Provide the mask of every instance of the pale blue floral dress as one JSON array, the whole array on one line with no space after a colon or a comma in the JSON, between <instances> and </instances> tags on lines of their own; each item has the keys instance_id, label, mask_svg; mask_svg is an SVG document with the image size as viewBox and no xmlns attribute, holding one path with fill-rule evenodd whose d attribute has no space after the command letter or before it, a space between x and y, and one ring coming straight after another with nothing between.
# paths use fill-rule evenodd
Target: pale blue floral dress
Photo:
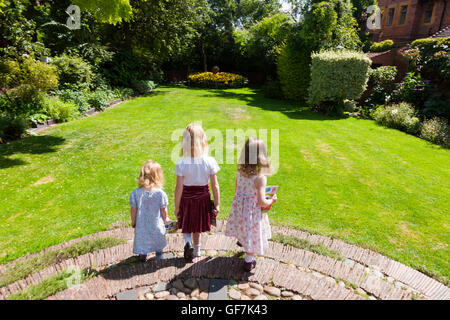
<instances>
[{"instance_id":1,"label":"pale blue floral dress","mask_svg":"<svg viewBox=\"0 0 450 320\"><path fill-rule=\"evenodd\" d=\"M166 230L164 222L160 213L160 209L167 207L168 201L166 193L160 189L155 189L148 191L137 187L130 195L130 206L138 209L137 210L136 224L134 238L133 253L143 255L153 252L161 252L166 247L167 243L165 234Z\"/></svg>"}]
</instances>

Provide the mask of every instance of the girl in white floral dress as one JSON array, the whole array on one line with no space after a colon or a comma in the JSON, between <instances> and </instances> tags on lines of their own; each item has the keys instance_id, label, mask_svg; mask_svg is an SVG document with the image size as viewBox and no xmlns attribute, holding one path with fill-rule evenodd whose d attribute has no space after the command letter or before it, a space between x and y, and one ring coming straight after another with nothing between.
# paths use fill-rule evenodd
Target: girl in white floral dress
<instances>
[{"instance_id":1,"label":"girl in white floral dress","mask_svg":"<svg viewBox=\"0 0 450 320\"><path fill-rule=\"evenodd\" d=\"M268 201L265 197L266 175L270 175L271 171L270 163L267 154L267 149L263 141L251 138L246 141L244 148L241 153L236 180L235 194L226 229L226 235L237 238L238 242L244 249L246 253L244 264L244 269L248 271L252 270L256 265L255 255L263 255L268 246L268 241L271 237L271 231L267 213L261 212L261 208L267 207L277 201L276 195Z\"/></svg>"}]
</instances>

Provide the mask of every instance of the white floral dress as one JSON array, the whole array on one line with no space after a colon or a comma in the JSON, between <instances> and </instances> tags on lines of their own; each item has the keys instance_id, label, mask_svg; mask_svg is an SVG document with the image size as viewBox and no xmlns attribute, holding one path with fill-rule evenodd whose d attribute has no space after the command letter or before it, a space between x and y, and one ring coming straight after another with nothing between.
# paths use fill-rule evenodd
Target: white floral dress
<instances>
[{"instance_id":1,"label":"white floral dress","mask_svg":"<svg viewBox=\"0 0 450 320\"><path fill-rule=\"evenodd\" d=\"M256 195L256 188L253 181L258 177L256 175L250 178L245 177L238 172L237 177L236 190L226 229L226 235L237 238L247 253L263 255L268 246L268 241L271 237L271 230L267 213L262 213L261 208L256 205L257 200Z\"/></svg>"},{"instance_id":2,"label":"white floral dress","mask_svg":"<svg viewBox=\"0 0 450 320\"><path fill-rule=\"evenodd\" d=\"M161 252L167 246L166 235L166 230L164 222L160 213L160 209L167 207L168 201L166 193L160 189L155 189L148 191L141 188L137 188L130 194L130 203L131 207L137 208L136 224L134 236L133 253L143 255L153 252Z\"/></svg>"}]
</instances>

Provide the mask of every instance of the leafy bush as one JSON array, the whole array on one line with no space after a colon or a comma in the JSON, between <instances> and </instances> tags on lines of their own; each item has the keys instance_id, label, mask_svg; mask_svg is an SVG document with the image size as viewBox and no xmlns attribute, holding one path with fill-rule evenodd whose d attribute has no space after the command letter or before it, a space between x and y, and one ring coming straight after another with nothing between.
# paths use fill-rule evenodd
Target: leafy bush
<instances>
[{"instance_id":1,"label":"leafy bush","mask_svg":"<svg viewBox=\"0 0 450 320\"><path fill-rule=\"evenodd\" d=\"M54 58L52 64L56 66L60 82L60 88L88 89L94 76L91 65L83 60L82 58L75 56L69 56L65 54Z\"/></svg>"},{"instance_id":2,"label":"leafy bush","mask_svg":"<svg viewBox=\"0 0 450 320\"><path fill-rule=\"evenodd\" d=\"M248 83L248 79L240 75L231 73L221 72L215 73L209 72L202 73L192 74L188 76L188 84L192 86L207 88L240 88L246 86Z\"/></svg>"},{"instance_id":3,"label":"leafy bush","mask_svg":"<svg viewBox=\"0 0 450 320\"><path fill-rule=\"evenodd\" d=\"M262 92L265 97L269 98L278 99L282 99L283 95L281 85L279 81L272 80L268 80L262 88Z\"/></svg>"},{"instance_id":4,"label":"leafy bush","mask_svg":"<svg viewBox=\"0 0 450 320\"><path fill-rule=\"evenodd\" d=\"M391 101L392 92L395 86L394 82L397 75L397 68L394 66L382 66L375 69L370 69L369 85L370 91L370 96L363 102L364 108L360 108L360 114L364 109L365 117L370 117L369 114L376 109L376 106L380 105L389 104Z\"/></svg>"},{"instance_id":5,"label":"leafy bush","mask_svg":"<svg viewBox=\"0 0 450 320\"><path fill-rule=\"evenodd\" d=\"M93 107L98 111L104 110L109 103L115 98L115 96L113 92L108 90L96 90L98 91L91 92L89 96L88 101L92 107Z\"/></svg>"},{"instance_id":6,"label":"leafy bush","mask_svg":"<svg viewBox=\"0 0 450 320\"><path fill-rule=\"evenodd\" d=\"M67 102L71 102L77 105L78 106L78 110L81 112L87 111L90 107L90 105L88 101L89 97L89 91L85 90L76 90L67 89L63 90L56 90L52 92L55 95L59 97L62 101Z\"/></svg>"},{"instance_id":7,"label":"leafy bush","mask_svg":"<svg viewBox=\"0 0 450 320\"><path fill-rule=\"evenodd\" d=\"M405 51L404 54L409 60L409 67L411 71L424 71L433 73L446 80L450 79L450 38L433 38L417 39L411 43L411 48Z\"/></svg>"},{"instance_id":8,"label":"leafy bush","mask_svg":"<svg viewBox=\"0 0 450 320\"><path fill-rule=\"evenodd\" d=\"M450 128L447 122L447 120L438 118L439 117L435 117L431 119L424 122L421 129L420 136L424 139L443 146L448 148L450 145Z\"/></svg>"},{"instance_id":9,"label":"leafy bush","mask_svg":"<svg viewBox=\"0 0 450 320\"><path fill-rule=\"evenodd\" d=\"M311 83L309 89L309 102L311 106L325 113L342 113L344 100L357 100L365 90L369 76L370 59L363 54L355 51L345 50L334 51L332 50L327 50L322 52L312 54L311 79Z\"/></svg>"},{"instance_id":10,"label":"leafy bush","mask_svg":"<svg viewBox=\"0 0 450 320\"><path fill-rule=\"evenodd\" d=\"M282 48L278 58L277 71L284 97L290 100L302 101L307 99L308 93L308 88L310 84L310 64L311 58L308 52L296 50L287 45Z\"/></svg>"},{"instance_id":11,"label":"leafy bush","mask_svg":"<svg viewBox=\"0 0 450 320\"><path fill-rule=\"evenodd\" d=\"M123 99L127 99L134 95L134 90L130 88L115 88L113 91L115 97L118 98Z\"/></svg>"},{"instance_id":12,"label":"leafy bush","mask_svg":"<svg viewBox=\"0 0 450 320\"><path fill-rule=\"evenodd\" d=\"M137 92L141 94L143 94L147 93L152 90L156 87L153 81L147 80L133 80L131 83L131 87Z\"/></svg>"},{"instance_id":13,"label":"leafy bush","mask_svg":"<svg viewBox=\"0 0 450 320\"><path fill-rule=\"evenodd\" d=\"M382 66L375 69L370 69L370 81L374 86L378 85L383 87L384 88L390 88L393 83L394 82L397 75L397 68L394 66Z\"/></svg>"},{"instance_id":14,"label":"leafy bush","mask_svg":"<svg viewBox=\"0 0 450 320\"><path fill-rule=\"evenodd\" d=\"M3 103L2 108L4 112L11 114L25 116L36 112L38 108L41 96L58 85L58 79L56 73L56 69L52 66L47 65L41 62L35 61L31 58L27 58L21 63L14 61L3 61L0 65L0 86L7 89L2 93L3 99L8 103Z\"/></svg>"},{"instance_id":15,"label":"leafy bush","mask_svg":"<svg viewBox=\"0 0 450 320\"><path fill-rule=\"evenodd\" d=\"M373 116L375 120L384 126L401 130L411 134L417 134L420 129L420 120L415 116L415 112L414 107L407 103L401 102L403 103L379 107L374 113Z\"/></svg>"},{"instance_id":16,"label":"leafy bush","mask_svg":"<svg viewBox=\"0 0 450 320\"><path fill-rule=\"evenodd\" d=\"M49 118L46 114L38 113L30 116L29 119L33 124L41 124L45 123L45 121Z\"/></svg>"},{"instance_id":17,"label":"leafy bush","mask_svg":"<svg viewBox=\"0 0 450 320\"><path fill-rule=\"evenodd\" d=\"M431 94L427 101L426 100L424 104L424 108L420 112L423 116L427 118L431 118L437 116L446 118L447 120L450 119L450 102L443 94L439 93L440 94Z\"/></svg>"},{"instance_id":18,"label":"leafy bush","mask_svg":"<svg viewBox=\"0 0 450 320\"><path fill-rule=\"evenodd\" d=\"M21 117L8 116L0 117L0 143L7 142L5 141L19 139L25 134L28 127L28 123L26 119Z\"/></svg>"},{"instance_id":19,"label":"leafy bush","mask_svg":"<svg viewBox=\"0 0 450 320\"><path fill-rule=\"evenodd\" d=\"M393 47L394 43L392 40L385 40L377 43L373 43L370 47L369 51L372 52L382 52L390 50Z\"/></svg>"},{"instance_id":20,"label":"leafy bush","mask_svg":"<svg viewBox=\"0 0 450 320\"><path fill-rule=\"evenodd\" d=\"M42 102L42 108L43 112L51 118L56 120L59 122L66 122L74 119L79 115L78 106L71 102L65 102L61 100L57 97L45 97Z\"/></svg>"},{"instance_id":21,"label":"leafy bush","mask_svg":"<svg viewBox=\"0 0 450 320\"><path fill-rule=\"evenodd\" d=\"M397 84L396 88L393 92L393 101L397 102L404 101L413 104L417 110L423 109L424 103L428 99L429 95L429 86L430 81L423 79L420 74L415 74L409 71L401 83Z\"/></svg>"}]
</instances>

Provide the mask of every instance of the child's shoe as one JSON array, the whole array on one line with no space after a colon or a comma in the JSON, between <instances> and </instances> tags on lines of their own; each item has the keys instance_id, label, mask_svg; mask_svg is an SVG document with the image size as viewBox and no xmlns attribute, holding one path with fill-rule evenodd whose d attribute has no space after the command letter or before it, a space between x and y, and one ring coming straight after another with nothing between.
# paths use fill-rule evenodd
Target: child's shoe
<instances>
[{"instance_id":1,"label":"child's shoe","mask_svg":"<svg viewBox=\"0 0 450 320\"><path fill-rule=\"evenodd\" d=\"M245 262L244 260L244 264L243 266L245 271L249 272L253 269L255 268L256 264L256 260L252 260L251 262Z\"/></svg>"},{"instance_id":2,"label":"child's shoe","mask_svg":"<svg viewBox=\"0 0 450 320\"><path fill-rule=\"evenodd\" d=\"M184 259L189 262L193 262L192 261L194 254L194 249L191 243L192 242L186 242L186 243L184 247Z\"/></svg>"}]
</instances>

